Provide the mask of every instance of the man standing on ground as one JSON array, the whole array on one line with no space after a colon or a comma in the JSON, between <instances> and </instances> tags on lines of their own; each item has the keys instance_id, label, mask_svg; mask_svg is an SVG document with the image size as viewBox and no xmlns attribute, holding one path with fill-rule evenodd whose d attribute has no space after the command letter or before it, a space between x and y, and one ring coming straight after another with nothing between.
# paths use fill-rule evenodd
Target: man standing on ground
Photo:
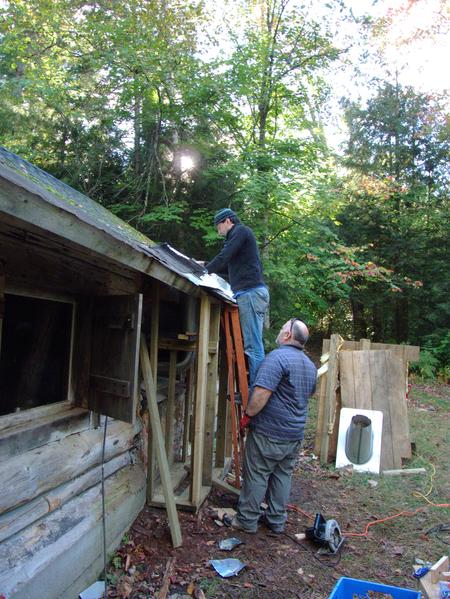
<instances>
[{"instance_id":1,"label":"man standing on ground","mask_svg":"<svg viewBox=\"0 0 450 599\"><path fill-rule=\"evenodd\" d=\"M232 523L232 527L251 533L256 532L260 518L274 532L283 532L287 518L286 510L291 488L291 479L304 433L309 399L316 387L317 370L313 363L304 353L303 349L309 335L306 325L298 319L292 318L284 324L277 337L279 347L266 356L258 371L253 392L249 401L246 412L241 421L241 428L249 426L250 430L247 436L244 461L243 484L240 495L237 514ZM268 507L264 514L260 507L265 498Z\"/></svg>"},{"instance_id":2,"label":"man standing on ground","mask_svg":"<svg viewBox=\"0 0 450 599\"><path fill-rule=\"evenodd\" d=\"M215 273L219 274L227 272L229 281L239 308L239 314L244 343L244 351L248 358L249 372L249 388L253 385L258 368L264 357L263 332L264 319L269 303L269 293L263 279L262 268L255 237L251 229L240 222L235 212L228 208L224 208L217 212L214 218L214 224L217 228L218 234L226 238L221 252L205 265L209 273Z\"/></svg>"}]
</instances>

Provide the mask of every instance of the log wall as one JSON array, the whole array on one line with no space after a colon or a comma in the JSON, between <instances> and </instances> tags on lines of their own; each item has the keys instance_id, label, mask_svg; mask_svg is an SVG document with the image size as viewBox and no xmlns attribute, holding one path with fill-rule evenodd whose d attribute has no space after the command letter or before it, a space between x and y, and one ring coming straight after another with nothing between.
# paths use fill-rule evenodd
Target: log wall
<instances>
[{"instance_id":1,"label":"log wall","mask_svg":"<svg viewBox=\"0 0 450 599\"><path fill-rule=\"evenodd\" d=\"M101 495L102 450L104 429L102 420L100 428L93 428L89 412L64 402L58 404L4 417L0 421L0 479L3 484L0 499L0 590L10 599L33 599L37 597L73 599L97 577L103 566ZM141 439L141 424L139 420L135 426L108 419L105 449L106 524L108 551L113 551L145 503L145 470L139 458Z\"/></svg>"}]
</instances>

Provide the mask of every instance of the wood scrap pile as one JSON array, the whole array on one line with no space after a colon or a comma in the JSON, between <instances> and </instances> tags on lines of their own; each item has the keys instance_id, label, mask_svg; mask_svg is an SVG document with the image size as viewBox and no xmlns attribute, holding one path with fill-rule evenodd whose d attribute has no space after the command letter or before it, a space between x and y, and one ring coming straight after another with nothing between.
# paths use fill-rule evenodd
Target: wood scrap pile
<instances>
[{"instance_id":1,"label":"wood scrap pile","mask_svg":"<svg viewBox=\"0 0 450 599\"><path fill-rule=\"evenodd\" d=\"M383 412L381 471L402 468L402 459L411 457L411 444L409 432L406 397L408 385L408 363L419 359L420 348L416 346L375 343L363 338L360 342L343 340L337 333L323 341L322 360L325 364L320 370L318 417L314 451L323 464L333 460L336 455L340 411L342 407L370 410L378 410Z\"/></svg>"}]
</instances>

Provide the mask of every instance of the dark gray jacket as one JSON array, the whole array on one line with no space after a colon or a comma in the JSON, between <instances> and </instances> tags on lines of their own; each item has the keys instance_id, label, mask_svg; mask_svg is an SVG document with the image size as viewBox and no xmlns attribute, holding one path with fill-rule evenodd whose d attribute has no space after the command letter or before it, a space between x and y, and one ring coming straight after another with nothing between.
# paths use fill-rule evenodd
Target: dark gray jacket
<instances>
[{"instance_id":1,"label":"dark gray jacket","mask_svg":"<svg viewBox=\"0 0 450 599\"><path fill-rule=\"evenodd\" d=\"M217 256L210 261L206 266L209 273L228 274L229 282L234 293L247 289L251 289L265 284L264 283L260 259L255 237L251 229L243 224L239 223L233 226L227 233L225 242L222 249Z\"/></svg>"}]
</instances>

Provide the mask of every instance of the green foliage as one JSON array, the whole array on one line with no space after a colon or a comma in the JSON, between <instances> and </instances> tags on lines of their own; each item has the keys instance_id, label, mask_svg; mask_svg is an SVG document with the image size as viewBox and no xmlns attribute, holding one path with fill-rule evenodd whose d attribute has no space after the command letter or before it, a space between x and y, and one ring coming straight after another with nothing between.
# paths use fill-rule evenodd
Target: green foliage
<instances>
[{"instance_id":1,"label":"green foliage","mask_svg":"<svg viewBox=\"0 0 450 599\"><path fill-rule=\"evenodd\" d=\"M160 222L167 223L177 223L179 224L183 222L184 214L187 208L187 201L178 201L180 202L175 202L169 205L162 205L153 207L150 212L148 212L139 217L139 223L156 223Z\"/></svg>"},{"instance_id":2,"label":"green foliage","mask_svg":"<svg viewBox=\"0 0 450 599\"><path fill-rule=\"evenodd\" d=\"M350 297L352 305L356 337L371 336L378 340L389 339L418 343L449 317L448 282L444 265L448 260L446 205L446 185L449 181L446 167L449 145L446 133L448 125L439 99L417 94L412 89L387 84L381 86L365 108L350 104L347 109L347 120L350 131L346 162L352 169L342 189L345 200L336 218L341 224L341 234L344 244L364 248L360 256L365 260L376 265L390 275L383 281L353 280Z\"/></svg>"},{"instance_id":3,"label":"green foliage","mask_svg":"<svg viewBox=\"0 0 450 599\"><path fill-rule=\"evenodd\" d=\"M435 379L438 365L438 360L433 350L429 347L425 347L421 349L420 355L420 359L418 363L412 366L412 371L418 373L421 379L426 381L430 381Z\"/></svg>"},{"instance_id":4,"label":"green foliage","mask_svg":"<svg viewBox=\"0 0 450 599\"><path fill-rule=\"evenodd\" d=\"M212 225L212 215L225 205L234 208L257 236L271 293L271 326L276 328L294 313L324 331L419 343L426 337L429 354L437 360L435 372L447 365L448 342L442 327L449 317L447 202L449 126L441 98L421 95L391 84L381 85L365 105L346 104L349 138L343 176L341 166L328 148L322 123L328 92L326 72L339 57L327 19L342 8L339 2L330 2L317 20L307 4L278 0L233 0L222 28L228 42L220 54L201 53L207 43L218 44L207 15L211 7L201 2L127 0L121 3L27 0L15 0L0 7L0 143L95 199L157 242L167 241L190 256L208 260L222 245ZM190 169L182 165L186 156L193 160Z\"/></svg>"},{"instance_id":5,"label":"green foliage","mask_svg":"<svg viewBox=\"0 0 450 599\"><path fill-rule=\"evenodd\" d=\"M422 380L434 380L438 377L447 383L450 371L450 332L447 330L439 330L425 338L424 345L421 349L419 364L412 364L412 370L418 374Z\"/></svg>"}]
</instances>

